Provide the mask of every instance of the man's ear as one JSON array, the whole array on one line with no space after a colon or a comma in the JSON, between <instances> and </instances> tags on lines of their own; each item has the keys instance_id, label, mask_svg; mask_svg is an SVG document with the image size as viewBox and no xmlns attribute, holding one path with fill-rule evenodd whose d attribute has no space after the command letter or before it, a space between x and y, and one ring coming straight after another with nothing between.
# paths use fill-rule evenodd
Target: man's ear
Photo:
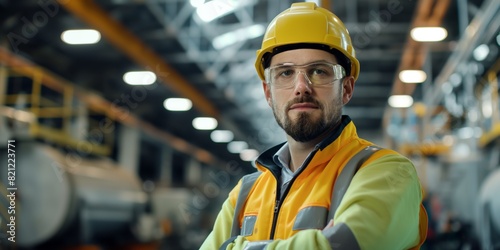
<instances>
[{"instance_id":1,"label":"man's ear","mask_svg":"<svg viewBox=\"0 0 500 250\"><path fill-rule=\"evenodd\" d=\"M264 81L262 81L262 84L264 92L266 99L267 102L270 107L272 107L272 102L270 86Z\"/></svg>"},{"instance_id":2,"label":"man's ear","mask_svg":"<svg viewBox=\"0 0 500 250\"><path fill-rule=\"evenodd\" d=\"M355 81L353 77L351 76L346 76L342 82L343 86L343 104L345 105L349 102L352 97L354 89Z\"/></svg>"}]
</instances>

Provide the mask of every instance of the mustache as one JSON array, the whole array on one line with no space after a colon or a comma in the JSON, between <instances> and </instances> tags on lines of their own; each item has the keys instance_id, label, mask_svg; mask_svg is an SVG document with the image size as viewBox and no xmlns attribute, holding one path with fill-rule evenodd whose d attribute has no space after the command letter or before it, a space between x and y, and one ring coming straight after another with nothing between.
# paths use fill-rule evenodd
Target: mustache
<instances>
[{"instance_id":1,"label":"mustache","mask_svg":"<svg viewBox=\"0 0 500 250\"><path fill-rule=\"evenodd\" d=\"M322 104L311 96L303 96L295 98L287 103L286 109L289 110L292 105L299 103L311 103L317 106L321 109L323 108Z\"/></svg>"}]
</instances>

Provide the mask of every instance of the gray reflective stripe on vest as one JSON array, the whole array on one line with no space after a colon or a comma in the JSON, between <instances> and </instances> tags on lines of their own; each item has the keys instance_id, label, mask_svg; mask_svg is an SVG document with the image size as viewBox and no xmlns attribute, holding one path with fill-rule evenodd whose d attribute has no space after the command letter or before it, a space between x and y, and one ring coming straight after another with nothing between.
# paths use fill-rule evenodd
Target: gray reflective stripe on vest
<instances>
[{"instance_id":1,"label":"gray reflective stripe on vest","mask_svg":"<svg viewBox=\"0 0 500 250\"><path fill-rule=\"evenodd\" d=\"M260 241L248 242L244 249L245 250L264 250L266 249L268 244L274 241L270 240L266 240L268 241Z\"/></svg>"},{"instance_id":2,"label":"gray reflective stripe on vest","mask_svg":"<svg viewBox=\"0 0 500 250\"><path fill-rule=\"evenodd\" d=\"M336 180L332 191L332 195L331 199L329 215L328 214L327 222L333 219L335 213L342 200L343 197L350 184L351 181L355 174L367 159L374 153L382 148L375 146L369 146L359 152L353 157L349 161L345 166Z\"/></svg>"},{"instance_id":3,"label":"gray reflective stripe on vest","mask_svg":"<svg viewBox=\"0 0 500 250\"><path fill-rule=\"evenodd\" d=\"M350 229L347 225L343 223L339 223L330 228L326 229L322 231L323 235L327 238L332 249L333 250L339 249L359 250L360 247L354 235Z\"/></svg>"},{"instance_id":4,"label":"gray reflective stripe on vest","mask_svg":"<svg viewBox=\"0 0 500 250\"><path fill-rule=\"evenodd\" d=\"M296 216L294 224L292 230L316 229L323 229L325 226L325 221L327 221L328 210L326 207L318 206L309 206L299 210Z\"/></svg>"},{"instance_id":5,"label":"gray reflective stripe on vest","mask_svg":"<svg viewBox=\"0 0 500 250\"><path fill-rule=\"evenodd\" d=\"M234 211L234 215L233 219L232 224L231 236L236 236L240 234L240 230L239 221L238 219L241 212L242 207L245 202L252 187L258 177L260 176L261 172L256 172L251 174L247 175L242 178L242 182L238 196L236 204Z\"/></svg>"}]
</instances>

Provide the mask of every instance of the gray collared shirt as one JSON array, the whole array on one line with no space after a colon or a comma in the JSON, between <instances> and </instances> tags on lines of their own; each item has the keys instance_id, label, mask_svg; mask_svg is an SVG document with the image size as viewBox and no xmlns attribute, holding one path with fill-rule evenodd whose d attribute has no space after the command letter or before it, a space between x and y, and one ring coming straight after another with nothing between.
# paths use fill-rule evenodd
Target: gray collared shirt
<instances>
[{"instance_id":1,"label":"gray collared shirt","mask_svg":"<svg viewBox=\"0 0 500 250\"><path fill-rule=\"evenodd\" d=\"M284 192L285 191L288 185L291 180L304 166L303 164L294 172L290 169L290 165L291 157L288 143L285 143L273 156L273 160L277 165L281 167L281 180L280 178L281 192L280 197L282 197Z\"/></svg>"}]
</instances>

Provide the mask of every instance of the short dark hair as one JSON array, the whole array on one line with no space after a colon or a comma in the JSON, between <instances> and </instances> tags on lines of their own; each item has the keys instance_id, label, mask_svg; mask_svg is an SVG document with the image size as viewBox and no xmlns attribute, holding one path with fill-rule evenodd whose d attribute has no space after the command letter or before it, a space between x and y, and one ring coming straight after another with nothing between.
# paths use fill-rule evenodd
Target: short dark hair
<instances>
[{"instance_id":1,"label":"short dark hair","mask_svg":"<svg viewBox=\"0 0 500 250\"><path fill-rule=\"evenodd\" d=\"M307 48L324 50L332 54L336 57L338 64L342 66L345 70L347 76L351 75L351 60L341 52L338 50L322 44L302 43L297 44L292 44L275 47L272 52L269 52L263 55L262 62L264 69L270 67L271 58L275 55L285 51L296 49Z\"/></svg>"}]
</instances>

